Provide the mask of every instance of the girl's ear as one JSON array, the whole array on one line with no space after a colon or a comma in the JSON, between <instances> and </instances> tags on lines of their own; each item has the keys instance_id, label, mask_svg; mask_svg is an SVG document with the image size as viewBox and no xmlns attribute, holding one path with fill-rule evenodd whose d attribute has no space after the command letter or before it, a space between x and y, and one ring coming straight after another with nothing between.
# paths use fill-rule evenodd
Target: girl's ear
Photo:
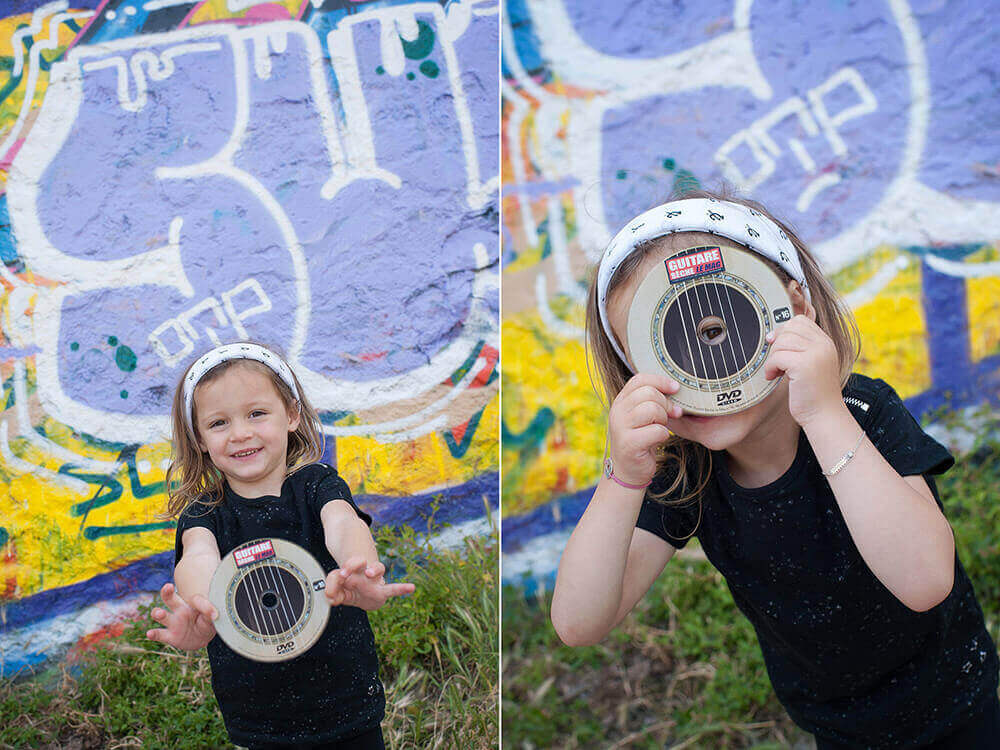
<instances>
[{"instance_id":1,"label":"girl's ear","mask_svg":"<svg viewBox=\"0 0 1000 750\"><path fill-rule=\"evenodd\" d=\"M301 420L301 402L295 401L293 409L289 409L289 421L288 432L294 432L297 428Z\"/></svg>"},{"instance_id":2,"label":"girl's ear","mask_svg":"<svg viewBox=\"0 0 1000 750\"><path fill-rule=\"evenodd\" d=\"M792 302L794 314L804 314L811 320L815 322L816 318L816 310L806 298L799 283L791 279L786 287Z\"/></svg>"}]
</instances>

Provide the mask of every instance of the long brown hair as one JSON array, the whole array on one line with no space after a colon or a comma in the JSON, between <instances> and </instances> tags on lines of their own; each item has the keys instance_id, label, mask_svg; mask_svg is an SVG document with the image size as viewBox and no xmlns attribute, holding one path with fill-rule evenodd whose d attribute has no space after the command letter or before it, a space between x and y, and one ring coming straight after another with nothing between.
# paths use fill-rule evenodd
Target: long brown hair
<instances>
[{"instance_id":1,"label":"long brown hair","mask_svg":"<svg viewBox=\"0 0 1000 750\"><path fill-rule=\"evenodd\" d=\"M192 404L192 426L188 427L183 390L184 379L188 373L190 366L182 376L176 388L172 404L172 451L171 462L166 475L168 502L164 518L178 517L196 499L208 507L216 507L223 499L223 476L198 444L196 404ZM276 372L262 363L248 359L235 359L225 361L208 371L198 382L197 388L216 379L233 367L250 368L268 376L285 407L290 413L298 411L300 418L297 428L289 434L286 458L287 475L320 459L324 449L324 438L318 414L305 395L301 385L293 371L292 376L300 399L295 398L292 391ZM274 352L273 347L264 347Z\"/></svg>"},{"instance_id":2,"label":"long brown hair","mask_svg":"<svg viewBox=\"0 0 1000 750\"><path fill-rule=\"evenodd\" d=\"M833 340L838 356L841 386L845 385L860 352L860 336L852 313L823 274L816 259L790 226L779 220L758 202L734 194L728 190L712 191L700 189L673 196L670 200L681 200L689 198L711 198L747 206L767 216L784 231L797 249L816 313L816 322ZM658 466L658 474L669 470L675 478L664 491L650 496L673 505L687 504L700 496L710 478L712 466L711 451L699 444L672 434L662 446ZM633 374L616 353L601 323L598 304L597 271L595 267L592 276L586 310L587 364L592 380L591 357L596 368L602 387L605 408L610 408L611 403ZM647 255L662 248L665 238L657 238L641 245L619 266L609 284L608 295L636 272ZM764 259L786 284L792 279L782 268Z\"/></svg>"}]
</instances>

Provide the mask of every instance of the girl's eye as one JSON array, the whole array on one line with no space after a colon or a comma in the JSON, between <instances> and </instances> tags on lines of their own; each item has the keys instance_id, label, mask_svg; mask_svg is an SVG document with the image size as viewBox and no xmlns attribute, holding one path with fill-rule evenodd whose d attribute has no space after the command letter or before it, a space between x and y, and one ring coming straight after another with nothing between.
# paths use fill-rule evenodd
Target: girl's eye
<instances>
[{"instance_id":1,"label":"girl's eye","mask_svg":"<svg viewBox=\"0 0 1000 750\"><path fill-rule=\"evenodd\" d=\"M261 410L255 410L251 412L250 416L252 417L265 415L266 413L265 411Z\"/></svg>"},{"instance_id":2,"label":"girl's eye","mask_svg":"<svg viewBox=\"0 0 1000 750\"><path fill-rule=\"evenodd\" d=\"M211 422L209 426L211 428L216 428L214 427L220 426L224 424L224 420L216 420L212 422Z\"/></svg>"}]
</instances>

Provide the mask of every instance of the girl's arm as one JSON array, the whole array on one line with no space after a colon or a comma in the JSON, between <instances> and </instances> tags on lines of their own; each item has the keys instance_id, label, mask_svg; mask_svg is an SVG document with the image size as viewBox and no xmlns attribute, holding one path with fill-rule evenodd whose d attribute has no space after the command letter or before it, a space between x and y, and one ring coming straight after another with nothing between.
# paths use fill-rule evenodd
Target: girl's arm
<instances>
[{"instance_id":1,"label":"girl's arm","mask_svg":"<svg viewBox=\"0 0 1000 750\"><path fill-rule=\"evenodd\" d=\"M164 627L147 631L147 638L186 650L196 650L204 647L215 635L214 621L219 615L207 598L212 577L221 560L215 537L209 530L201 527L185 529L181 538L182 556L175 569L176 590L174 584L168 583L161 588L161 598L169 609L154 608L150 616Z\"/></svg>"},{"instance_id":2,"label":"girl's arm","mask_svg":"<svg viewBox=\"0 0 1000 750\"><path fill-rule=\"evenodd\" d=\"M927 611L943 601L951 591L954 581L954 539L950 525L937 505L925 480L920 476L900 476L865 436L855 455L843 469L828 479L849 531L862 557L873 573L897 599L913 611ZM802 425L821 467L828 470L854 446L861 429L841 400Z\"/></svg>"},{"instance_id":3,"label":"girl's arm","mask_svg":"<svg viewBox=\"0 0 1000 750\"><path fill-rule=\"evenodd\" d=\"M602 477L561 558L550 615L554 626L561 639L569 645L593 644L604 638L646 592L674 552L672 546L635 527L644 496L644 490L624 487L607 477ZM651 481L657 469L656 447L669 437L668 418L680 416L680 407L669 402L668 395L677 392L679 384L663 376L640 374L631 378L612 403L608 420L609 450L616 476L628 484L645 485Z\"/></svg>"},{"instance_id":4,"label":"girl's arm","mask_svg":"<svg viewBox=\"0 0 1000 750\"><path fill-rule=\"evenodd\" d=\"M561 640L569 646L591 645L603 640L624 618L648 590L675 552L675 548L653 534L635 527L643 497L643 491L626 489L603 477L591 501L573 532L560 560L550 614L553 625Z\"/></svg>"},{"instance_id":5,"label":"girl's arm","mask_svg":"<svg viewBox=\"0 0 1000 750\"><path fill-rule=\"evenodd\" d=\"M220 554L215 536L205 527L192 527L184 531L182 536L183 554L174 571L174 579L179 595L189 603L196 595L207 599L212 578L220 562Z\"/></svg>"},{"instance_id":6,"label":"girl's arm","mask_svg":"<svg viewBox=\"0 0 1000 750\"><path fill-rule=\"evenodd\" d=\"M954 572L954 540L950 526L937 505L925 480L919 476L901 477L867 438L863 438L852 460L828 480L855 545L870 570L902 604L915 611L928 611L946 598L952 589ZM803 429L822 468L828 472L857 442L862 430L842 401L836 351L831 339L815 323L811 306L805 315L797 315L778 330L765 367L769 379L783 373L789 378L789 408L793 417Z\"/></svg>"},{"instance_id":7,"label":"girl's arm","mask_svg":"<svg viewBox=\"0 0 1000 750\"><path fill-rule=\"evenodd\" d=\"M325 593L332 606L349 605L370 611L382 607L389 598L411 593L416 589L412 583L386 584L384 578L385 566L380 562L374 540L366 523L360 518L352 505L344 500L338 499L327 502L321 509L320 515L327 549L340 567L327 574Z\"/></svg>"}]
</instances>

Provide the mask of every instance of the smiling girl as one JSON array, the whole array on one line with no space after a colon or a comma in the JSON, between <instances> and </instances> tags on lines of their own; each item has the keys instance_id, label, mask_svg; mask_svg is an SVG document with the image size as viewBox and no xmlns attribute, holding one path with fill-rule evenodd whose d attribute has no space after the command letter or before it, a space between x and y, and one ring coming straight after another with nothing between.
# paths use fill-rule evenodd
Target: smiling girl
<instances>
[{"instance_id":1,"label":"smiling girl","mask_svg":"<svg viewBox=\"0 0 1000 750\"><path fill-rule=\"evenodd\" d=\"M413 592L413 584L386 584L369 526L372 519L355 505L348 487L333 468L317 462L323 453L320 421L293 372L277 354L258 344L240 343L216 347L197 360L184 375L173 402L173 459L166 478L170 489L168 513L177 518L174 584L164 584L160 595L170 611L156 607L151 616L164 627L147 631L148 638L190 651L208 646L213 688L232 741L253 748L269 747L383 749L380 723L384 715L384 691L380 682L373 634L365 613L383 606L389 598ZM241 657L216 636L214 621L219 615L207 598L212 577L222 558L241 543L266 536L287 539L307 549L328 572L325 591L332 608L323 634L311 649L289 661L262 663Z\"/></svg>"}]
</instances>

